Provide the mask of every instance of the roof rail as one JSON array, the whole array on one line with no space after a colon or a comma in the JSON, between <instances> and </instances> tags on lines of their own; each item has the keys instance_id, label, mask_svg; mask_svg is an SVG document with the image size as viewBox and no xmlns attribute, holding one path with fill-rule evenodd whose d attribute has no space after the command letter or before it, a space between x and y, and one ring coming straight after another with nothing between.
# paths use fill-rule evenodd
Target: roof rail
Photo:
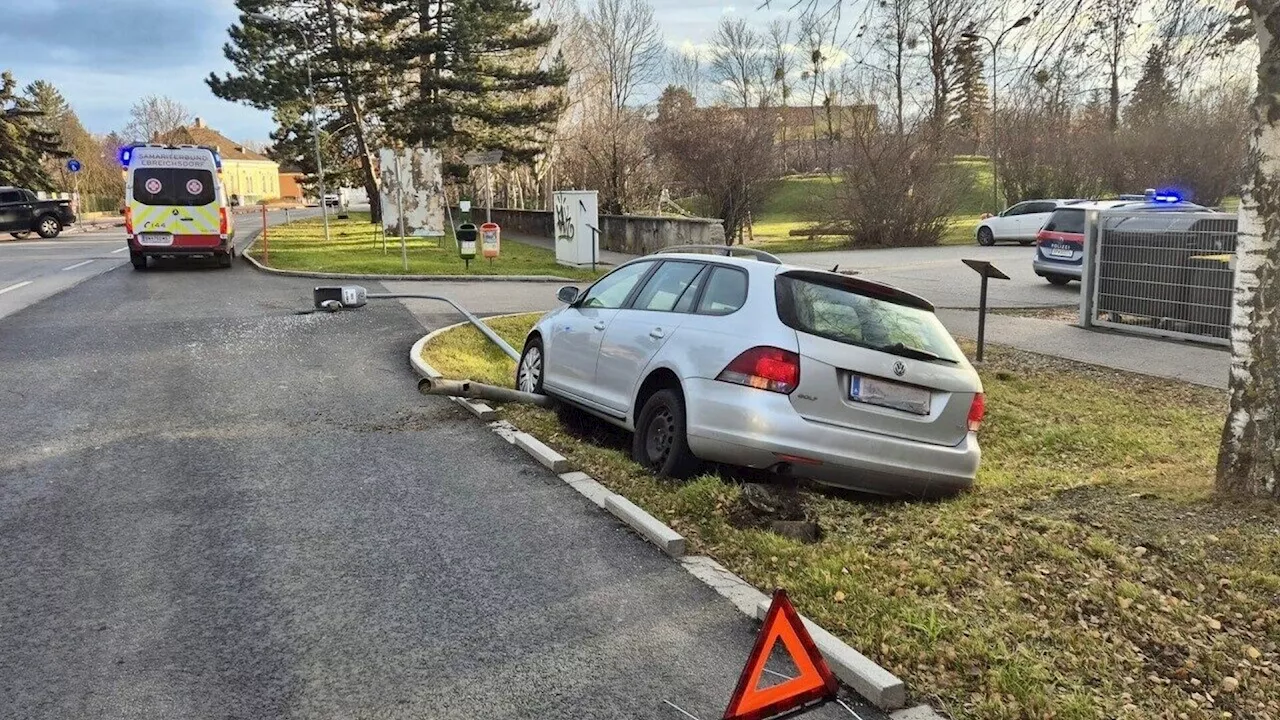
<instances>
[{"instance_id":1,"label":"roof rail","mask_svg":"<svg viewBox=\"0 0 1280 720\"><path fill-rule=\"evenodd\" d=\"M781 260L773 254L761 250L739 246L733 246L714 244L691 244L687 245L670 246L661 249L652 254L660 254L699 251L708 251L712 254L717 254L727 256L732 256L736 253L752 256L756 260L773 264L782 264Z\"/></svg>"}]
</instances>

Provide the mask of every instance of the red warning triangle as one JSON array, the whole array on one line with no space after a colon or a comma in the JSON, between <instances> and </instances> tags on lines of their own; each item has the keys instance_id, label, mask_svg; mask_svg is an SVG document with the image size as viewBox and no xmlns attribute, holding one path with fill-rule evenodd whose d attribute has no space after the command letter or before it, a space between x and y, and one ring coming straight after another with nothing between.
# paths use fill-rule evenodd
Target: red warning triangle
<instances>
[{"instance_id":1,"label":"red warning triangle","mask_svg":"<svg viewBox=\"0 0 1280 720\"><path fill-rule=\"evenodd\" d=\"M778 588L775 592L762 629L740 677L737 687L723 716L723 720L760 720L819 701L836 699L838 688L836 680L783 589ZM766 664L774 648L780 640L799 672L796 677L766 688L758 687Z\"/></svg>"}]
</instances>

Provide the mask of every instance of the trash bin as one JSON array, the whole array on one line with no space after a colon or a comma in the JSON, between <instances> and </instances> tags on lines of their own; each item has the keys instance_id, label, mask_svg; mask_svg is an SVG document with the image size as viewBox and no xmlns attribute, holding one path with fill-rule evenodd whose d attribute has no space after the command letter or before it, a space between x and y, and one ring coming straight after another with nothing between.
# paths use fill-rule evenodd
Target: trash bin
<instances>
[{"instance_id":1,"label":"trash bin","mask_svg":"<svg viewBox=\"0 0 1280 720\"><path fill-rule=\"evenodd\" d=\"M460 257L466 261L476 258L477 253L477 247L478 228L472 223L464 223L455 228L455 235L458 245Z\"/></svg>"}]
</instances>

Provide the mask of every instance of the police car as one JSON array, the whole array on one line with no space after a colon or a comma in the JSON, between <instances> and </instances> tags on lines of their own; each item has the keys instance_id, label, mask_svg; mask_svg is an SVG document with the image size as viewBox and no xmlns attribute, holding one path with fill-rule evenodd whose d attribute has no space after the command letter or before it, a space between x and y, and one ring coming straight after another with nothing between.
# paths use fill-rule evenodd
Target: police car
<instances>
[{"instance_id":1,"label":"police car","mask_svg":"<svg viewBox=\"0 0 1280 720\"><path fill-rule=\"evenodd\" d=\"M1118 208L1136 211L1204 211L1209 208L1182 200L1177 194L1149 191L1143 196L1120 196L1124 198L1140 197L1138 200L1128 199L1108 200L1078 203L1056 209L1036 236L1036 250L1032 263L1035 274L1056 285L1065 285L1072 281L1081 279L1084 249L1085 218L1087 210L1108 210Z\"/></svg>"}]
</instances>

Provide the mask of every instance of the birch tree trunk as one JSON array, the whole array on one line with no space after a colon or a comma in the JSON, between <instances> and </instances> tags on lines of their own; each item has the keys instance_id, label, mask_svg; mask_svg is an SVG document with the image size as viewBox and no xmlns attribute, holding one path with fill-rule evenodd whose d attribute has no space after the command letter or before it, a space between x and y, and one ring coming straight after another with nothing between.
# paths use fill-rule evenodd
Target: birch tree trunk
<instances>
[{"instance_id":1,"label":"birch tree trunk","mask_svg":"<svg viewBox=\"0 0 1280 720\"><path fill-rule=\"evenodd\" d=\"M1280 47L1274 42L1280 33L1280 0L1248 0L1259 44L1258 89L1254 106L1256 125L1249 157L1250 178L1240 206L1231 342L1230 407L1220 447L1216 489L1222 495L1271 497L1280 501L1280 484L1276 478L1280 467Z\"/></svg>"}]
</instances>

